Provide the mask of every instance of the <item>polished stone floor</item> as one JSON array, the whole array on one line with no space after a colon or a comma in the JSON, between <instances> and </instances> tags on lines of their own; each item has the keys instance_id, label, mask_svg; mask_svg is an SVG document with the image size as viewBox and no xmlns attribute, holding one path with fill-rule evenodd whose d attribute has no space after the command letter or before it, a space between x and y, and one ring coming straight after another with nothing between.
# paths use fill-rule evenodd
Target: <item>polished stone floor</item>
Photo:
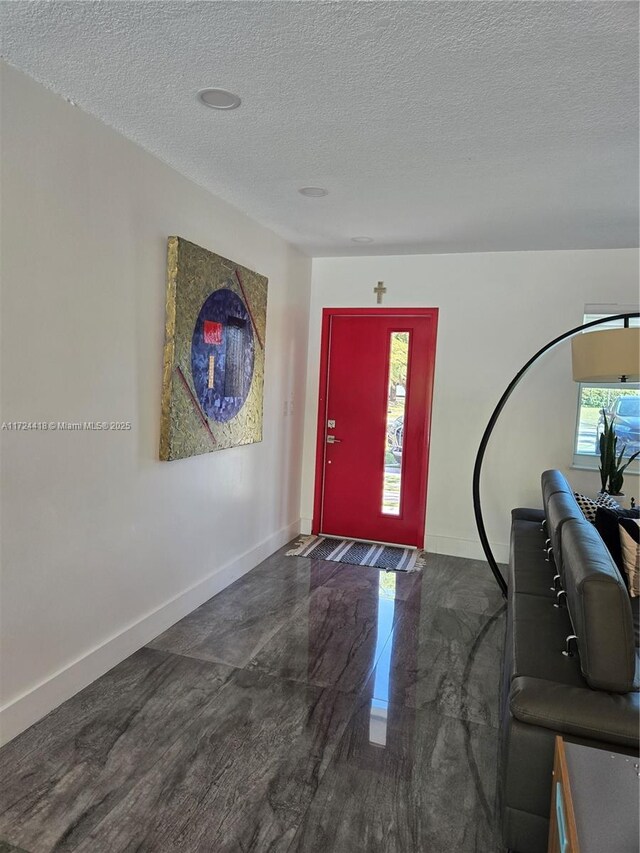
<instances>
[{"instance_id":1,"label":"polished stone floor","mask_svg":"<svg viewBox=\"0 0 640 853\"><path fill-rule=\"evenodd\" d=\"M490 853L500 850L495 833L495 806L499 664L504 632L504 606L485 563L430 554L422 573L402 574L285 556L285 547L3 748L0 752L0 853L61 851L79 853L355 853Z\"/></svg>"}]
</instances>

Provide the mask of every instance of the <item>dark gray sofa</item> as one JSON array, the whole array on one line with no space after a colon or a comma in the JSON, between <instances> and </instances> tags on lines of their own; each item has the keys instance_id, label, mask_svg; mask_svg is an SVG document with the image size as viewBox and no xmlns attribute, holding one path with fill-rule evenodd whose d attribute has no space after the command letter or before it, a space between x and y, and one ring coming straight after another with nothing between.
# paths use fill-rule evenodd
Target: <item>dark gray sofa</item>
<instances>
[{"instance_id":1,"label":"dark gray sofa","mask_svg":"<svg viewBox=\"0 0 640 853\"><path fill-rule=\"evenodd\" d=\"M556 470L542 474L543 510L513 509L508 588L508 612L501 701L500 792L504 845L516 853L545 853L547 847L555 735L561 734L569 740L637 755L639 744L639 674L638 599L630 599L626 585L594 525L584 517L564 476ZM576 635L567 648L568 636Z\"/></svg>"}]
</instances>

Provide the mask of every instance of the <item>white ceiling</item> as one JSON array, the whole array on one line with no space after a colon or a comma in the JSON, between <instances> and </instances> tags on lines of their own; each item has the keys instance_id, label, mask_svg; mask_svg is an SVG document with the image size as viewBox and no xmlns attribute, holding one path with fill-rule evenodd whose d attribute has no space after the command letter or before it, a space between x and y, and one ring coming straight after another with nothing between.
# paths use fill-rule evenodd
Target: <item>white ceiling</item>
<instances>
[{"instance_id":1,"label":"white ceiling","mask_svg":"<svg viewBox=\"0 0 640 853\"><path fill-rule=\"evenodd\" d=\"M293 2L3 2L0 8L3 58L163 159L177 170L252 216L312 255L630 247L638 245L638 3L632 2ZM242 96L241 109L222 113L203 107L195 97L200 88L224 87ZM330 190L324 199L303 198L297 188L315 184ZM374 237L370 245L353 244L352 236Z\"/></svg>"}]
</instances>

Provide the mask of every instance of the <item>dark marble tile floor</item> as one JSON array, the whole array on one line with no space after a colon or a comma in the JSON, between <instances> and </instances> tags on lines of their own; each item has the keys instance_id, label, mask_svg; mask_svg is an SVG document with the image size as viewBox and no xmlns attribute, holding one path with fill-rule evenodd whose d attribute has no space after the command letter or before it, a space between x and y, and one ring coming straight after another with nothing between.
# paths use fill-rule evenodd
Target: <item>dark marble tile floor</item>
<instances>
[{"instance_id":1,"label":"dark marble tile floor","mask_svg":"<svg viewBox=\"0 0 640 853\"><path fill-rule=\"evenodd\" d=\"M6 842L0 840L0 853L26 853L25 851L10 844Z\"/></svg>"},{"instance_id":2,"label":"dark marble tile floor","mask_svg":"<svg viewBox=\"0 0 640 853\"><path fill-rule=\"evenodd\" d=\"M0 750L0 853L315 853L498 853L495 820L498 684L505 621L502 599L485 563L429 554L424 571L409 575L285 556L285 547Z\"/></svg>"}]
</instances>

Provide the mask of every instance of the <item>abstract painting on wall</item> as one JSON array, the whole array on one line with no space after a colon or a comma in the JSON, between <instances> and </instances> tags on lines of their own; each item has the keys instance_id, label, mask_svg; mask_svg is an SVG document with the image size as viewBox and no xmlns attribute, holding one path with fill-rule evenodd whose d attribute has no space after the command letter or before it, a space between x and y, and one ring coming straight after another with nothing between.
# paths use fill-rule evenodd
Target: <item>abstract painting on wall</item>
<instances>
[{"instance_id":1,"label":"abstract painting on wall","mask_svg":"<svg viewBox=\"0 0 640 853\"><path fill-rule=\"evenodd\" d=\"M268 280L264 276L178 237L169 237L160 455L161 460L169 461L262 440L264 361Z\"/></svg>"}]
</instances>

